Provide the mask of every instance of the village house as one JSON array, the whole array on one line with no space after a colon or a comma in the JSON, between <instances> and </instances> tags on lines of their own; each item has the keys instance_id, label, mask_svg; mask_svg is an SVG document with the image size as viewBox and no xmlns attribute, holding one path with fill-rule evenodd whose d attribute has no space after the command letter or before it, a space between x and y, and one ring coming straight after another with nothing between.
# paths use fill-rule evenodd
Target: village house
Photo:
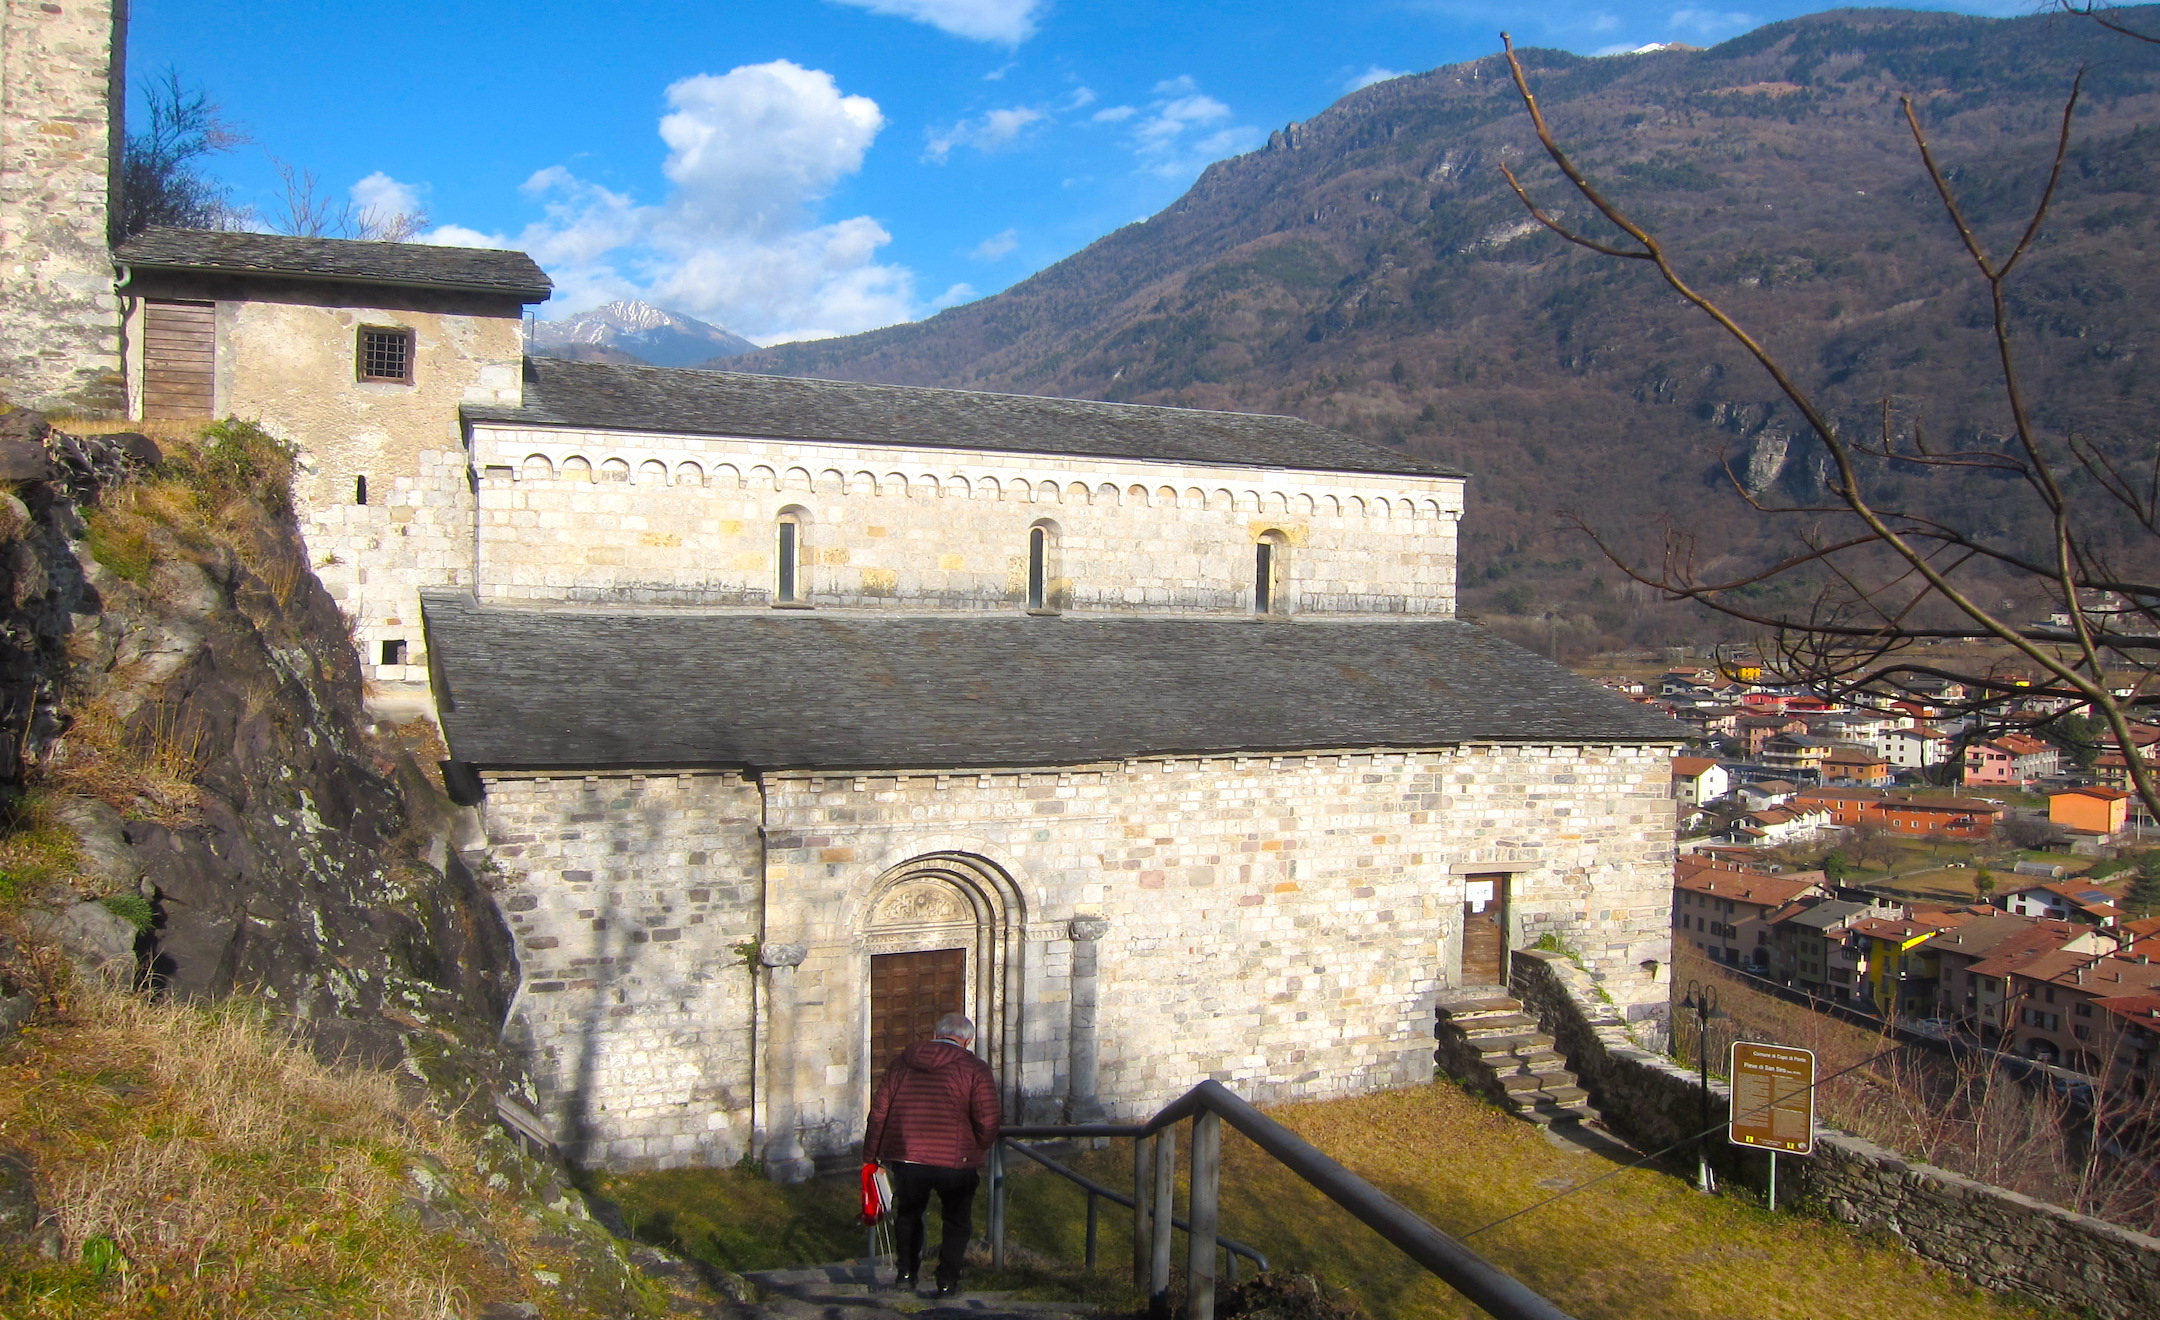
<instances>
[{"instance_id":1,"label":"village house","mask_svg":"<svg viewBox=\"0 0 2160 1320\"><path fill-rule=\"evenodd\" d=\"M1776 738L1788 735L1804 735L1807 727L1805 720L1779 713L1756 715L1741 715L1736 719L1733 737L1744 747L1746 755L1752 760L1761 758L1770 742Z\"/></svg>"},{"instance_id":2,"label":"village house","mask_svg":"<svg viewBox=\"0 0 2160 1320\"><path fill-rule=\"evenodd\" d=\"M1691 756L1674 757L1672 764L1673 797L1685 808L1693 808L1725 796L1729 790L1729 774L1714 758Z\"/></svg>"},{"instance_id":3,"label":"village house","mask_svg":"<svg viewBox=\"0 0 2160 1320\"><path fill-rule=\"evenodd\" d=\"M1773 976L1805 992L1839 1002L1851 1002L1859 989L1861 961L1857 943L1846 936L1853 925L1876 915L1878 910L1869 904L1842 899L1816 901L1803 899L1765 916L1771 935Z\"/></svg>"},{"instance_id":4,"label":"village house","mask_svg":"<svg viewBox=\"0 0 2160 1320\"><path fill-rule=\"evenodd\" d=\"M2109 838L2122 832L2126 826L2132 795L2124 790L2104 787L2077 787L2049 794L2049 819L2051 823L2073 831Z\"/></svg>"},{"instance_id":5,"label":"village house","mask_svg":"<svg viewBox=\"0 0 2160 1320\"><path fill-rule=\"evenodd\" d=\"M1947 762L1951 756L1953 741L1949 735L1927 725L1888 730L1876 740L1875 747L1891 767L1898 769L1926 769Z\"/></svg>"},{"instance_id":6,"label":"village house","mask_svg":"<svg viewBox=\"0 0 2160 1320\"><path fill-rule=\"evenodd\" d=\"M2113 926L2126 915L2114 902L2121 884L2102 885L2073 876L2066 880L2050 880L2035 884L2014 884L2005 887L1996 900L2014 915L2072 921L2094 926Z\"/></svg>"},{"instance_id":7,"label":"village house","mask_svg":"<svg viewBox=\"0 0 2160 1320\"><path fill-rule=\"evenodd\" d=\"M1975 919L1970 913L1912 908L1902 917L1876 916L1852 924L1847 935L1858 947L1863 996L1877 1015L1922 1020L1936 1013L1941 967L1933 941L1940 934Z\"/></svg>"},{"instance_id":8,"label":"village house","mask_svg":"<svg viewBox=\"0 0 2160 1320\"><path fill-rule=\"evenodd\" d=\"M2091 929L2060 921L2022 917L2003 912L1990 912L1940 934L1929 944L1938 964L1938 994L1935 1014L1994 1040L2000 1033L2001 978L2021 959L2059 951L2092 934ZM1986 976L1976 974L1976 969L1985 963L1995 969Z\"/></svg>"},{"instance_id":9,"label":"village house","mask_svg":"<svg viewBox=\"0 0 2160 1320\"><path fill-rule=\"evenodd\" d=\"M1786 773L1792 777L1810 782L1822 782L1824 764L1832 752L1846 746L1831 740L1800 734L1779 734L1768 740L1759 756L1762 763Z\"/></svg>"},{"instance_id":10,"label":"village house","mask_svg":"<svg viewBox=\"0 0 2160 1320\"><path fill-rule=\"evenodd\" d=\"M1990 740L1973 743L1966 748L1963 766L1963 781L1970 786L2026 787L2058 772L2059 753L2053 744L2028 734L2009 733Z\"/></svg>"},{"instance_id":11,"label":"village house","mask_svg":"<svg viewBox=\"0 0 2160 1320\"><path fill-rule=\"evenodd\" d=\"M2008 810L1998 803L1972 798L1923 797L1852 788L1810 788L1797 791L1792 801L1826 810L1836 826L1880 829L1885 832L1910 837L1936 837L1961 840L1990 840Z\"/></svg>"},{"instance_id":12,"label":"village house","mask_svg":"<svg viewBox=\"0 0 2160 1320\"><path fill-rule=\"evenodd\" d=\"M1673 907L1676 948L1683 940L1712 960L1761 974L1769 972L1772 956L1768 916L1774 911L1804 898L1827 896L1826 882L1820 871L1801 875L1766 875L1683 858L1676 865Z\"/></svg>"},{"instance_id":13,"label":"village house","mask_svg":"<svg viewBox=\"0 0 2160 1320\"><path fill-rule=\"evenodd\" d=\"M1819 807L1802 803L1796 799L1785 805L1765 808L1739 817L1721 838L1723 842L1752 847L1767 848L1813 839L1832 827L1830 812Z\"/></svg>"},{"instance_id":14,"label":"village house","mask_svg":"<svg viewBox=\"0 0 2160 1320\"><path fill-rule=\"evenodd\" d=\"M1823 783L1828 786L1887 787L1891 781L1889 767L1884 758L1863 746L1847 744L1832 748L1819 764Z\"/></svg>"},{"instance_id":15,"label":"village house","mask_svg":"<svg viewBox=\"0 0 2160 1320\"><path fill-rule=\"evenodd\" d=\"M1744 785L1735 790L1735 795L1742 805L1751 810L1757 810L1786 803L1799 791L1799 786L1790 780L1776 779L1767 779Z\"/></svg>"},{"instance_id":16,"label":"village house","mask_svg":"<svg viewBox=\"0 0 2160 1320\"><path fill-rule=\"evenodd\" d=\"M2034 958L2006 971L2008 1007L2014 1016L2004 1048L2041 1062L2053 1063L2092 1075L2111 1063L2114 1068L2142 1069L2151 1045L2120 1039L2129 1026L2144 1028L2132 1011L2129 1019L2100 1005L2099 1000L2143 1000L2160 991L2160 965L2141 957L2064 950ZM1991 963L1975 969L1992 972Z\"/></svg>"}]
</instances>

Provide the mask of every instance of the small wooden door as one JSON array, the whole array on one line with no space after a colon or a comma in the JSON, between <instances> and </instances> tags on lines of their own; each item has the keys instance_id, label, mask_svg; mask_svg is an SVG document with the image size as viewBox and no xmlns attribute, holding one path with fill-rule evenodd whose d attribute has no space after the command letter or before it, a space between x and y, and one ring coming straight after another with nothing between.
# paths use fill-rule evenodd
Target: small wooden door
<instances>
[{"instance_id":1,"label":"small wooden door","mask_svg":"<svg viewBox=\"0 0 2160 1320\"><path fill-rule=\"evenodd\" d=\"M144 308L143 377L142 416L160 419L208 418L214 414L215 303L203 302L149 301Z\"/></svg>"},{"instance_id":2,"label":"small wooden door","mask_svg":"<svg viewBox=\"0 0 2160 1320\"><path fill-rule=\"evenodd\" d=\"M1465 877L1465 896L1462 931L1460 986L1505 986L1507 874L1473 874Z\"/></svg>"},{"instance_id":3,"label":"small wooden door","mask_svg":"<svg viewBox=\"0 0 2160 1320\"><path fill-rule=\"evenodd\" d=\"M873 955L871 959L871 1017L870 1050L871 1079L874 1086L894 1058L911 1044L932 1039L938 1019L948 1013L965 1011L966 950L960 948L920 952Z\"/></svg>"}]
</instances>

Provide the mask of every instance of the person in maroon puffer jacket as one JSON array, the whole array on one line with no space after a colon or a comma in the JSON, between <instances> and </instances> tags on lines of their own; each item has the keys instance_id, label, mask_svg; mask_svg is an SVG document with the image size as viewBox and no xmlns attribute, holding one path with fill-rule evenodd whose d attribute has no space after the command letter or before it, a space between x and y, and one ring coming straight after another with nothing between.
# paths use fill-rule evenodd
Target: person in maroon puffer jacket
<instances>
[{"instance_id":1,"label":"person in maroon puffer jacket","mask_svg":"<svg viewBox=\"0 0 2160 1320\"><path fill-rule=\"evenodd\" d=\"M899 1288L914 1290L924 1244L925 1217L932 1192L939 1196L943 1229L936 1271L937 1296L957 1293L966 1247L972 1234L972 1205L985 1152L996 1143L1003 1120L993 1070L969 1050L975 1034L973 1022L960 1013L950 1013L938 1020L935 1039L908 1047L889 1067L872 1100L864 1144L865 1158L887 1164L894 1180L895 1242Z\"/></svg>"}]
</instances>

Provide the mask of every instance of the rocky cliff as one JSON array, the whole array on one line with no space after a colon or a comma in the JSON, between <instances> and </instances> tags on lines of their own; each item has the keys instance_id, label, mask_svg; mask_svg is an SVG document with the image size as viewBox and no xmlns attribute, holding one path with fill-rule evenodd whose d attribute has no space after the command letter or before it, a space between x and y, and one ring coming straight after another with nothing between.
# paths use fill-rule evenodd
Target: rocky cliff
<instances>
[{"instance_id":1,"label":"rocky cliff","mask_svg":"<svg viewBox=\"0 0 2160 1320\"><path fill-rule=\"evenodd\" d=\"M460 818L432 777L431 726L374 727L365 713L359 664L344 618L309 566L289 509L290 454L261 431L231 422L163 448L141 436L69 436L31 412L0 417L0 474L16 479L0 507L0 711L7 733L0 774L12 829L0 844L0 885L32 932L61 940L82 964L183 997L214 998L248 990L303 1026L320 1053L412 1068L454 1091L517 1089L517 1069L497 1052L496 1036L516 983L512 947L487 892L451 846Z\"/></svg>"}]
</instances>

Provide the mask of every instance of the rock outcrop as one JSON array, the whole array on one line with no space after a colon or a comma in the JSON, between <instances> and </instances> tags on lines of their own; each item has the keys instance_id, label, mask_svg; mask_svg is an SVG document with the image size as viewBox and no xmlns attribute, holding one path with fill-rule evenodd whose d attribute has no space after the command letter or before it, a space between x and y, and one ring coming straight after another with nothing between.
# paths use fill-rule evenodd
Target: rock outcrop
<instances>
[{"instance_id":1,"label":"rock outcrop","mask_svg":"<svg viewBox=\"0 0 2160 1320\"><path fill-rule=\"evenodd\" d=\"M0 418L10 472L39 470L14 448L36 447L48 466L0 504L0 714L8 733L0 774L19 832L36 831L56 863L28 876L23 926L110 975L116 958L164 992L200 998L252 992L303 1025L319 1052L405 1067L458 1095L521 1093L520 1068L497 1048L497 1034L517 979L510 941L487 891L450 846L462 820L433 777L430 725L395 731L371 725L346 620L310 568L285 495L291 458L269 436L230 422L168 456L143 436L70 436L20 412Z\"/></svg>"}]
</instances>

